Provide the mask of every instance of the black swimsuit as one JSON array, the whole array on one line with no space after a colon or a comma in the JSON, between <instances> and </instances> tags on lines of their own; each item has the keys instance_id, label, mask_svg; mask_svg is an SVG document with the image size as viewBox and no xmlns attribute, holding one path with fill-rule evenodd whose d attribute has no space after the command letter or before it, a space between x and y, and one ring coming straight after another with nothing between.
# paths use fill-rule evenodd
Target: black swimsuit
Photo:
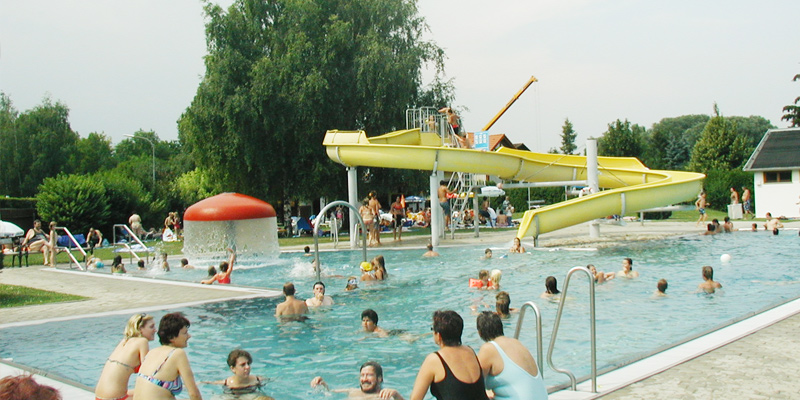
<instances>
[{"instance_id":1,"label":"black swimsuit","mask_svg":"<svg viewBox=\"0 0 800 400\"><path fill-rule=\"evenodd\" d=\"M488 400L485 390L484 380L482 374L474 383L466 383L461 381L456 378L440 354L438 352L434 353L440 358L445 371L445 376L443 380L439 382L431 382L430 393L438 400ZM478 361L479 369L481 363Z\"/></svg>"}]
</instances>

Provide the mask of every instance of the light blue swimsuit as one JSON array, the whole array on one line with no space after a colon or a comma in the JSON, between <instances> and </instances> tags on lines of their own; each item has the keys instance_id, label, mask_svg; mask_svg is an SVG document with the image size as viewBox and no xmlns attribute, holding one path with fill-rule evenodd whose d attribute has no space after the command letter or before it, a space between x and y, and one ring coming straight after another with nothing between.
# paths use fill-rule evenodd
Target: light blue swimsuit
<instances>
[{"instance_id":1,"label":"light blue swimsuit","mask_svg":"<svg viewBox=\"0 0 800 400\"><path fill-rule=\"evenodd\" d=\"M503 371L499 374L494 376L488 375L485 380L487 389L493 390L495 395L494 400L544 400L548 398L547 392L540 374L533 376L515 363L510 359L497 343L491 341L490 343L494 345L501 357L504 364Z\"/></svg>"}]
</instances>

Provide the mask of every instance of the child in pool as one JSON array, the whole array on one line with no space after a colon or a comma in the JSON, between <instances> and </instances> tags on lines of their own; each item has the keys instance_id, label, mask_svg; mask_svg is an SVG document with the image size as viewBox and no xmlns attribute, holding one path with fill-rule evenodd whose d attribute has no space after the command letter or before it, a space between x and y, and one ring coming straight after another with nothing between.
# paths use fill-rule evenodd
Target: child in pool
<instances>
[{"instance_id":1,"label":"child in pool","mask_svg":"<svg viewBox=\"0 0 800 400\"><path fill-rule=\"evenodd\" d=\"M265 395L260 391L267 381L264 377L260 376L250 375L251 370L252 358L249 352L239 349L231 351L227 359L227 363L234 375L222 380L202 382L208 384L220 384L224 386L223 390L225 394L224 398L250 400L274 400L273 398Z\"/></svg>"}]
</instances>

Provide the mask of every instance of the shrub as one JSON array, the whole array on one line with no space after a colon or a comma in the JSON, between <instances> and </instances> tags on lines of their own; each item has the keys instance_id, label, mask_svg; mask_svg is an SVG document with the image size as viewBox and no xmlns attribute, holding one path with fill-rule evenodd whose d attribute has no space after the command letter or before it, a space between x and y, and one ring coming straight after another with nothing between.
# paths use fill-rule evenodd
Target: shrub
<instances>
[{"instance_id":1,"label":"shrub","mask_svg":"<svg viewBox=\"0 0 800 400\"><path fill-rule=\"evenodd\" d=\"M38 213L46 227L47 221L56 221L59 226L64 226L74 233L81 233L87 231L90 226L107 224L110 216L110 207L107 200L105 187L102 182L92 177L77 175L67 175L61 174L53 178L46 178L39 187L39 192L36 196Z\"/></svg>"}]
</instances>

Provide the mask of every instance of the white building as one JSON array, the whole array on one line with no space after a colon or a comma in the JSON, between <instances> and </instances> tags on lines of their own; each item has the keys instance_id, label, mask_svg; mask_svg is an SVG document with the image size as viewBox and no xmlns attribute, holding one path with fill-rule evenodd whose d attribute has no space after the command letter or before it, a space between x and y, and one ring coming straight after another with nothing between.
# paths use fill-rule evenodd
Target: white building
<instances>
[{"instance_id":1,"label":"white building","mask_svg":"<svg viewBox=\"0 0 800 400\"><path fill-rule=\"evenodd\" d=\"M768 130L742 170L754 173L754 188L753 193L756 207L754 211L756 216L763 218L768 211L775 217L784 216L790 218L800 218L800 161L800 128Z\"/></svg>"}]
</instances>

